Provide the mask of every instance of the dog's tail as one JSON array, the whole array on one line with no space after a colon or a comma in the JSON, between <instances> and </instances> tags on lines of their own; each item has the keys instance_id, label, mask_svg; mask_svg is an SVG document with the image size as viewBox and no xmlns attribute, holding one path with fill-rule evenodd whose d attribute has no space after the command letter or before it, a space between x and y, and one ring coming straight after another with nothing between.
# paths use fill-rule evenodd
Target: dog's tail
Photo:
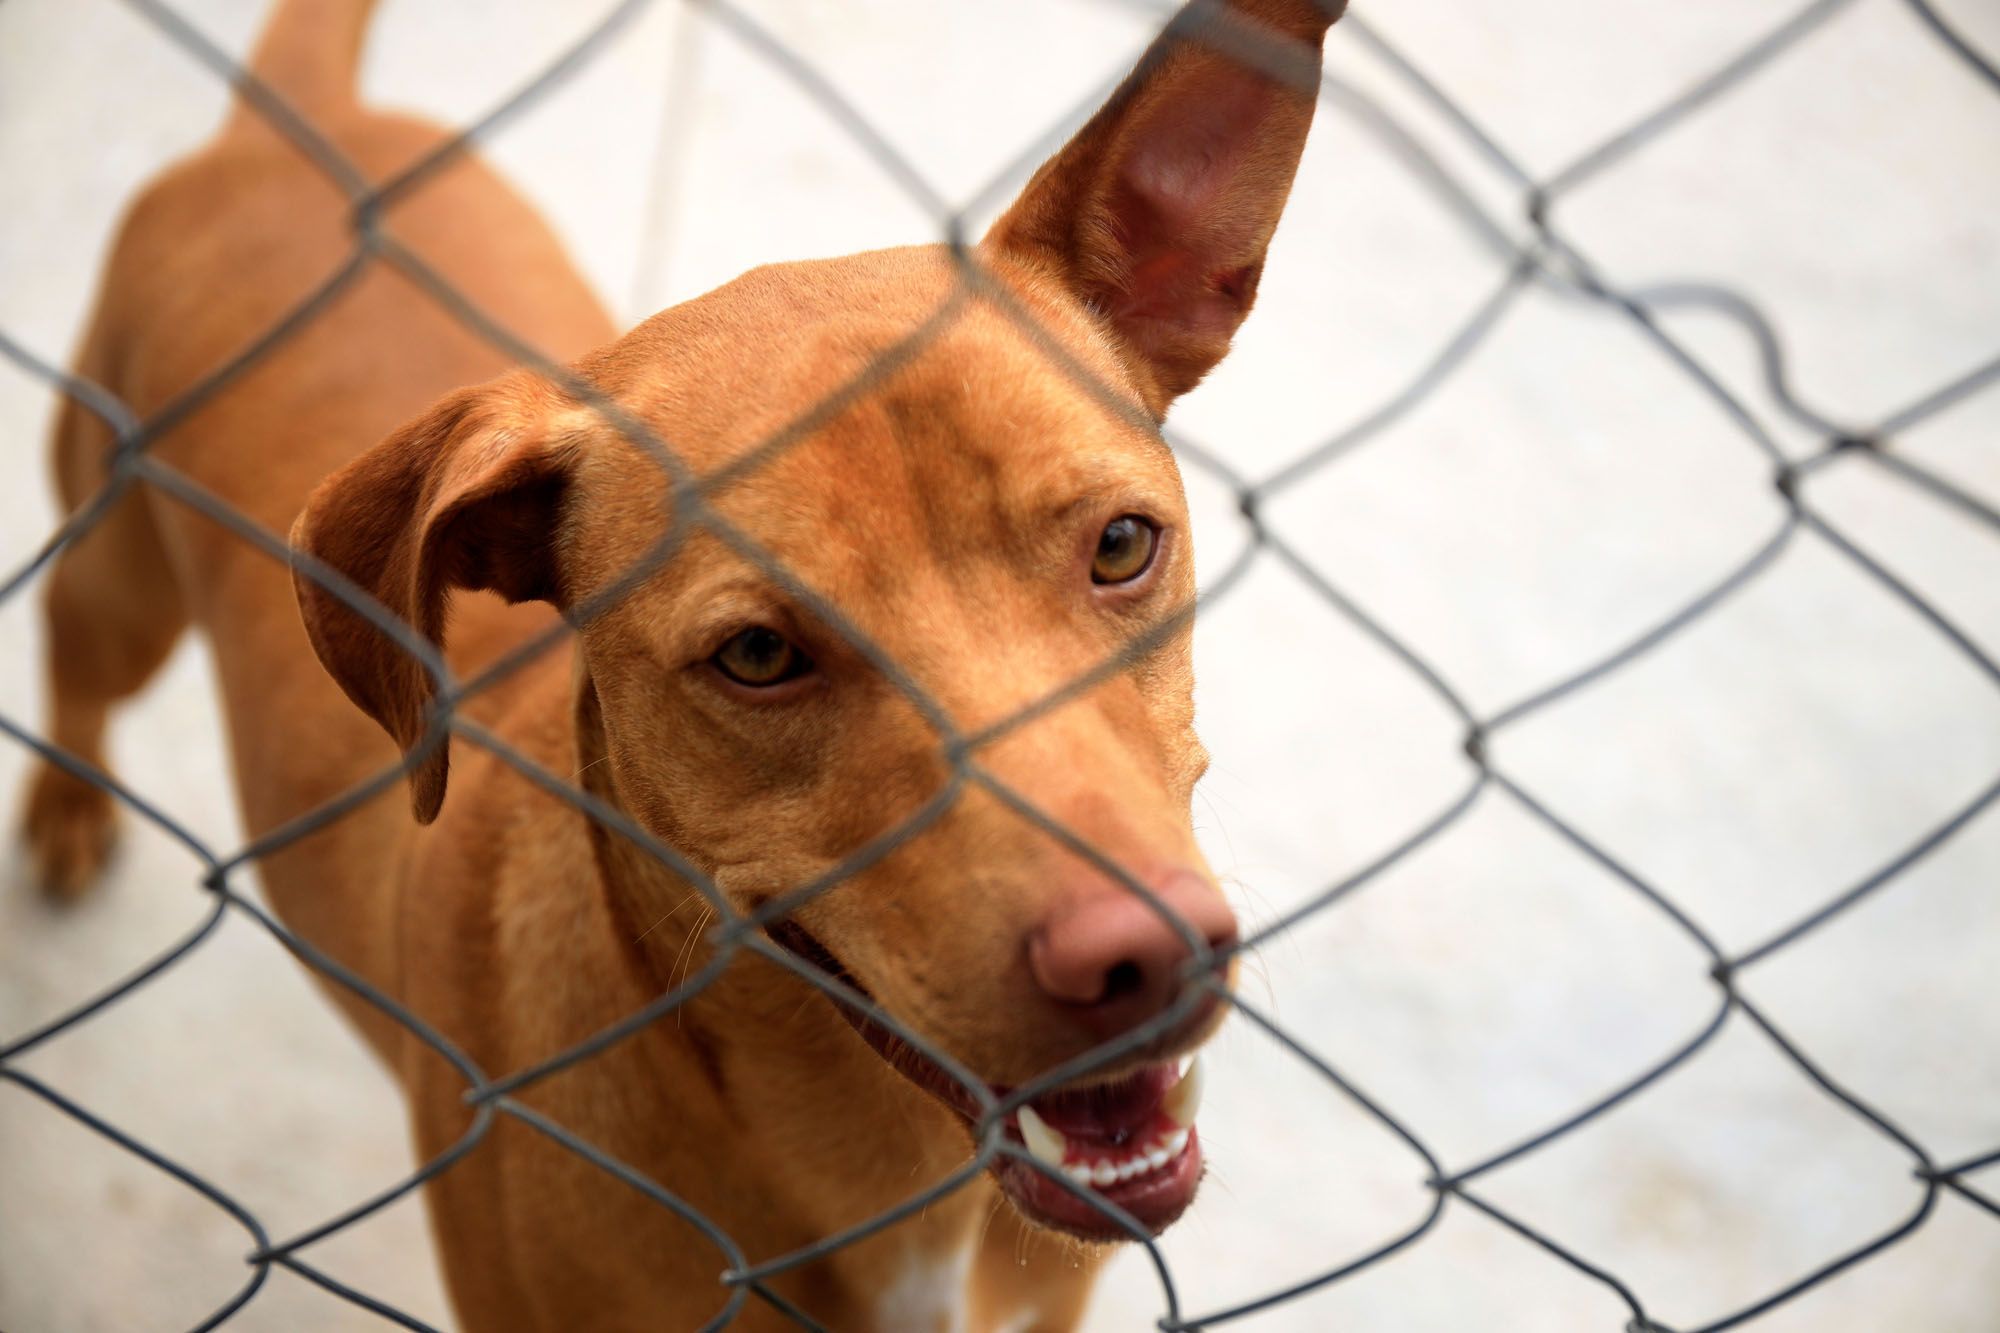
<instances>
[{"instance_id":1,"label":"dog's tail","mask_svg":"<svg viewBox=\"0 0 2000 1333\"><path fill-rule=\"evenodd\" d=\"M267 22L248 65L248 71L310 121L355 105L358 69L365 35L376 0L278 0L274 14ZM240 95L231 121L235 124L264 121L256 109L245 104Z\"/></svg>"}]
</instances>

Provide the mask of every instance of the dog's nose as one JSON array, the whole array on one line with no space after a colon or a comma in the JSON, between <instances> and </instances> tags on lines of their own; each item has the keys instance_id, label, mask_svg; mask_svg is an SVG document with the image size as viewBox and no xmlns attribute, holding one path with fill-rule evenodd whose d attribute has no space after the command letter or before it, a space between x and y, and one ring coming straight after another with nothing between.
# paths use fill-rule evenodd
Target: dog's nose
<instances>
[{"instance_id":1,"label":"dog's nose","mask_svg":"<svg viewBox=\"0 0 2000 1333\"><path fill-rule=\"evenodd\" d=\"M1114 885L1066 903L1029 937L1029 968L1043 992L1069 1009L1087 1027L1102 1038L1120 1033L1155 1015L1176 998L1182 966L1193 954L1184 936L1151 905L1125 887ZM1173 872L1149 886L1161 902L1213 949L1229 948L1238 939L1235 917L1217 888L1202 876L1186 870Z\"/></svg>"}]
</instances>

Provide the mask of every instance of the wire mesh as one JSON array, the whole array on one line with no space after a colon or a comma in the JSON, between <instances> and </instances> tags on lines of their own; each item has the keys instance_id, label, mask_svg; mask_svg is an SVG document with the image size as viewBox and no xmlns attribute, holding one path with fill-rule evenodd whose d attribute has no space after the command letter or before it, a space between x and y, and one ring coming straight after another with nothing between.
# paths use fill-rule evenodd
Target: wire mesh
<instances>
[{"instance_id":1,"label":"wire mesh","mask_svg":"<svg viewBox=\"0 0 2000 1333\"><path fill-rule=\"evenodd\" d=\"M1534 176L1410 57L1354 12L1335 29L1446 121L1515 198L1530 231L1524 244L1364 92L1324 76L1319 97L1384 142L1497 257L1498 283L1418 375L1353 426L1262 477L1243 477L1194 440L1169 437L1183 461L1232 489L1250 540L1199 603L1225 598L1255 563L1277 561L1410 671L1458 718L1467 773L1456 796L1379 857L1225 950L1212 949L1140 882L982 765L982 749L1120 670L1196 612L1193 604L1095 668L1000 722L967 734L897 661L718 512L712 497L870 390L976 304L1001 313L1109 409L1130 414L1122 398L1073 363L966 246L965 222L1062 140L1056 126L962 205L951 202L799 52L728 0L699 6L791 82L932 218L957 267L957 287L932 317L855 379L719 474L696 476L672 448L578 376L546 359L476 306L394 236L384 210L592 61L652 0L624 0L540 72L422 161L374 186L309 122L161 0L125 0L167 39L228 83L347 196L353 243L349 258L259 339L143 421L104 386L68 374L0 331L0 355L103 421L117 439L108 484L0 584L0 601L15 596L132 488L151 487L316 581L409 651L439 687L426 745L455 741L487 752L686 879L716 912L712 960L640 1010L528 1069L485 1071L424 1020L295 934L242 891L245 872L402 780L404 763L235 850L215 847L115 778L3 716L0 731L51 764L100 788L199 857L210 908L188 937L90 1000L0 1046L0 1077L183 1184L239 1223L253 1246L241 1288L196 1328L221 1326L253 1300L275 1265L390 1323L421 1330L423 1322L326 1273L306 1256L314 1245L373 1216L479 1148L502 1116L529 1126L682 1218L713 1244L722 1270L709 1329L726 1327L754 1300L806 1329L819 1326L770 1281L888 1227L970 1182L999 1158L1014 1158L1112 1220L1147 1251L1160 1281L1162 1331L1218 1327L1355 1276L1427 1236L1451 1207L1482 1215L1623 1301L1632 1331L1669 1333L1634 1286L1480 1190L1485 1177L1572 1134L1699 1057L1727 1027L1747 1025L1844 1112L1907 1156L1914 1176L1908 1212L1750 1304L1683 1333L1713 1333L1748 1323L1913 1235L1946 1191L1998 1217L2000 1196L1976 1178L2000 1164L2000 1149L1952 1162L1939 1157L1815 1061L1738 984L1746 972L1811 940L1832 919L1887 887L2000 800L2000 776L1883 864L1749 949L1725 951L1682 905L1493 760L1492 738L1632 665L1758 581L1792 545L1816 540L1894 598L2000 690L2000 667L1962 630L1810 503L1810 483L1832 469L1868 469L1926 492L2000 535L2000 516L1986 502L1895 449L1897 435L2000 382L2000 357L1956 375L1869 426L1842 425L1795 394L1775 328L1750 299L1703 283L1624 291L1608 282L1556 218L1564 199L1666 136L1703 105L1786 59L1807 35L1858 0L1815 0L1672 99L1543 178ZM305 327L371 262L396 267L463 325L598 412L670 478L676 520L669 535L570 621L583 624L663 565L694 530L718 537L845 639L930 722L951 778L929 803L822 875L747 915L679 852L463 714L461 705L557 642L555 631L466 680L454 680L434 646L335 572L314 562L148 451L152 444ZM1499 710L1482 715L1406 640L1350 600L1268 516L1267 501L1382 434L1435 391L1532 291L1610 308L1715 405L1764 462L1785 510L1774 530L1721 578L1620 648ZM1510 802L1638 896L1707 959L1715 1006L1706 1024L1613 1091L1501 1151L1448 1166L1404 1116L1375 1099L1223 980L1228 960L1330 910L1493 800ZM744 951L785 968L935 1062L980 1110L974 1156L894 1209L794 1252L752 1260L723 1228L679 1196L518 1099L524 1090L659 1021L708 987ZM361 998L451 1064L475 1113L462 1139L394 1185L295 1235L277 1237L240 1201L25 1070L19 1062L195 956L231 912L253 921L308 967ZM1213 997L1221 999L1395 1136L1421 1166L1430 1204L1419 1222L1358 1254L1329 1255L1321 1272L1221 1310L1184 1310L1168 1260L1137 1221L1029 1155L1001 1132L1006 1115L1047 1090L1134 1052ZM916 836L970 789L984 790L1172 919L1193 951L1179 1000L1155 1018L1003 1097L848 984L772 941L765 929ZM1725 316L1752 335L1772 401L1822 444L1794 460L1702 359L1661 324L1661 312L1693 305ZM1197 2L1178 20L1187 32L1278 79L1288 74L1216 4ZM2000 71L1925 0L1900 1L1941 53L2000 92Z\"/></svg>"}]
</instances>

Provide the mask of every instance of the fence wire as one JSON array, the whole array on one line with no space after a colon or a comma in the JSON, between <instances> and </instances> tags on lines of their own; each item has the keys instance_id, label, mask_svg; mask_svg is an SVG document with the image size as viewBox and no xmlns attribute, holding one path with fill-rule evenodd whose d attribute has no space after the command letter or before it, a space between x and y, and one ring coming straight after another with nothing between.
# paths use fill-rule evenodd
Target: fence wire
<instances>
[{"instance_id":1,"label":"fence wire","mask_svg":"<svg viewBox=\"0 0 2000 1333\"><path fill-rule=\"evenodd\" d=\"M754 1299L809 1330L820 1325L772 1289L770 1280L890 1226L973 1180L999 1157L1014 1158L1114 1222L1146 1250L1159 1280L1165 1331L1219 1327L1357 1275L1427 1235L1451 1206L1481 1214L1622 1300L1632 1333L1715 1333L1747 1323L1911 1236L1947 1191L2000 1219L2000 1188L1975 1178L2000 1164L2000 1150L1946 1162L1814 1061L1739 985L1742 976L1893 882L2000 800L2000 776L1878 868L1751 948L1728 953L1677 902L1492 760L1491 739L1652 652L1764 575L1788 546L1816 540L1902 604L2000 689L2000 666L1949 619L1809 503L1810 482L1831 469L1870 468L1931 495L2000 536L1995 508L1895 449L1897 435L2000 382L2000 356L1955 376L1870 425L1844 425L1798 398L1773 324L1742 294L1698 282L1627 291L1609 283L1555 220L1562 201L1679 127L1694 111L1781 60L1830 17L1861 3L1899 3L1941 51L2000 94L2000 70L1924 0L1815 0L1684 91L1541 179L1358 12L1334 29L1434 110L1513 193L1527 228L1524 242L1410 131L1359 88L1322 75L1320 101L1379 139L1495 256L1497 285L1418 375L1356 423L1263 477L1243 477L1194 440L1168 436L1182 460L1232 488L1249 538L1237 560L1198 597L1203 606L1227 595L1258 561L1276 561L1408 668L1460 721L1468 776L1456 797L1376 859L1227 949L1211 949L1138 881L980 764L982 748L1123 668L1196 612L1192 605L1097 667L999 723L965 734L893 659L717 512L710 499L870 389L977 303L1003 314L1111 411L1132 414L1116 392L1090 378L978 263L964 226L1059 144L1075 116L1044 134L963 204L949 201L810 62L730 0L688 0L794 84L933 219L957 266L957 287L931 318L837 392L718 473L700 477L638 421L480 310L393 236L383 212L598 56L653 0L625 0L531 79L413 166L374 186L315 127L162 0L123 0L177 47L226 82L347 196L353 250L319 287L238 354L144 420L104 386L68 374L0 330L0 355L105 422L117 440L106 485L0 585L0 601L13 597L127 492L145 487L207 516L276 561L288 561L398 642L436 681L439 696L426 746L454 741L484 750L687 879L717 915L711 961L639 1011L526 1070L485 1071L411 1011L344 968L244 896L245 872L401 781L411 758L233 851L215 847L113 777L2 715L0 731L60 769L97 786L200 858L209 910L189 936L90 1000L0 1047L0 1077L178 1181L240 1224L252 1245L242 1286L195 1329L219 1327L252 1301L276 1265L395 1325L425 1330L423 1321L329 1275L304 1256L314 1245L365 1220L477 1150L500 1116L522 1122L679 1216L714 1245L722 1272L708 1329L725 1328ZM746 915L671 847L461 714L457 707L569 633L557 629L467 680L454 680L435 647L330 568L321 567L149 452L151 445L305 327L372 262L398 268L459 322L586 405L653 458L672 483L673 531L570 622L583 625L670 558L691 532L706 531L746 558L873 664L934 726L950 780L922 809L824 874ZM1722 410L1746 446L1762 454L1785 511L1775 529L1724 576L1617 650L1487 716L1475 712L1437 669L1313 565L1266 516L1266 501L1379 435L1433 393L1531 290L1610 308ZM1706 955L1715 1008L1707 1023L1612 1092L1513 1145L1469 1164L1446 1165L1405 1115L1382 1104L1223 981L1228 960L1335 906L1490 801L1510 801L1631 890ZM962 1167L892 1210L791 1253L751 1260L725 1230L673 1192L520 1101L522 1091L651 1025L704 990L745 950L783 967L932 1060L979 1107L976 1154ZM305 964L389 1017L456 1069L475 1114L460 1141L394 1185L294 1236L273 1237L251 1208L23 1069L19 1057L70 1032L192 957L232 911L253 921ZM1329 1255L1322 1272L1223 1310L1184 1311L1167 1259L1136 1221L1004 1137L1004 1117L1058 1084L1112 1064L1172 1028L1213 996L1228 1004L1401 1141L1420 1165L1430 1204L1420 1222L1358 1254ZM853 988L774 942L765 929L914 837L971 787L984 790L1165 913L1194 951L1178 1001L1155 1018L1003 1097ZM1881 1219L1879 1232L1746 1306L1698 1327L1669 1329L1628 1282L1478 1190L1483 1177L1572 1134L1694 1059L1732 1023L1747 1024L1837 1106L1908 1156L1914 1176L1908 1213ZM1692 305L1726 316L1753 337L1772 402L1821 443L1793 461L1713 370L1660 324L1661 312ZM1180 30L1277 79L1297 76L1214 0L1196 0ZM1170 12L1144 0L1119 0L1166 21Z\"/></svg>"}]
</instances>

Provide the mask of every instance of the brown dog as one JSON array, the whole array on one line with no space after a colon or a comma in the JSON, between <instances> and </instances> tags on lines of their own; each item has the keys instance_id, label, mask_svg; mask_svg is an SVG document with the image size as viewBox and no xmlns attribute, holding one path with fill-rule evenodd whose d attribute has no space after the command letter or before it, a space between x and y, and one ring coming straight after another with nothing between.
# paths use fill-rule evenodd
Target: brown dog
<instances>
[{"instance_id":1,"label":"brown dog","mask_svg":"<svg viewBox=\"0 0 2000 1333\"><path fill-rule=\"evenodd\" d=\"M931 246L761 269L618 337L544 225L479 163L464 157L389 208L384 227L499 323L573 365L568 389L510 362L384 262L155 446L156 455L442 644L456 680L570 616L575 635L457 703L458 737L434 744L432 675L345 601L160 493L131 493L58 561L48 598L54 741L99 765L108 708L140 687L190 622L213 641L248 828L260 834L337 796L406 752L416 816L391 793L263 859L266 891L289 926L427 1019L494 1076L531 1066L646 1005L718 957L695 884L473 742L489 736L637 823L746 914L817 878L917 814L928 822L771 927L776 943L849 982L911 1033L999 1091L1031 1081L1175 1006L1188 960L1234 942L1234 923L1191 835L1190 791L1206 760L1193 734L1188 626L1194 575L1181 482L1154 424L1223 354L1248 308L1311 121L1319 45L1339 0L1239 0L1174 28L966 259ZM741 950L677 1013L523 1090L520 1101L671 1190L730 1234L753 1264L803 1247L909 1200L967 1161L980 1099L771 959ZM1003 1121L1014 1156L898 1225L772 1279L771 1287L834 1329L1071 1328L1100 1250L1040 1237L1124 1235L1065 1176L1157 1231L1187 1207L1203 1169L1183 1057L1220 1018L1213 1002ZM239 109L214 143L148 188L125 222L77 368L147 415L240 349L338 266L353 245L342 195L262 118ZM509 1115L427 1193L458 1316L468 1330L691 1329L723 1307L721 1251L670 1211ZM383 179L437 145L437 130L357 106L351 89L366 0L289 0L253 64L370 178ZM113 811L100 791L48 768L31 795L27 832L49 886L79 892L102 864ZM333 991L407 1089L420 1154L447 1150L471 1123L460 1074L374 1007ZM106 430L71 407L54 442L63 498L79 506L105 482ZM709 483L697 499L598 407L609 402ZM854 395L819 406L929 322L926 339ZM738 1328L791 1326L753 1299ZM668 536L668 558L622 578ZM947 752L939 722L976 744Z\"/></svg>"}]
</instances>

